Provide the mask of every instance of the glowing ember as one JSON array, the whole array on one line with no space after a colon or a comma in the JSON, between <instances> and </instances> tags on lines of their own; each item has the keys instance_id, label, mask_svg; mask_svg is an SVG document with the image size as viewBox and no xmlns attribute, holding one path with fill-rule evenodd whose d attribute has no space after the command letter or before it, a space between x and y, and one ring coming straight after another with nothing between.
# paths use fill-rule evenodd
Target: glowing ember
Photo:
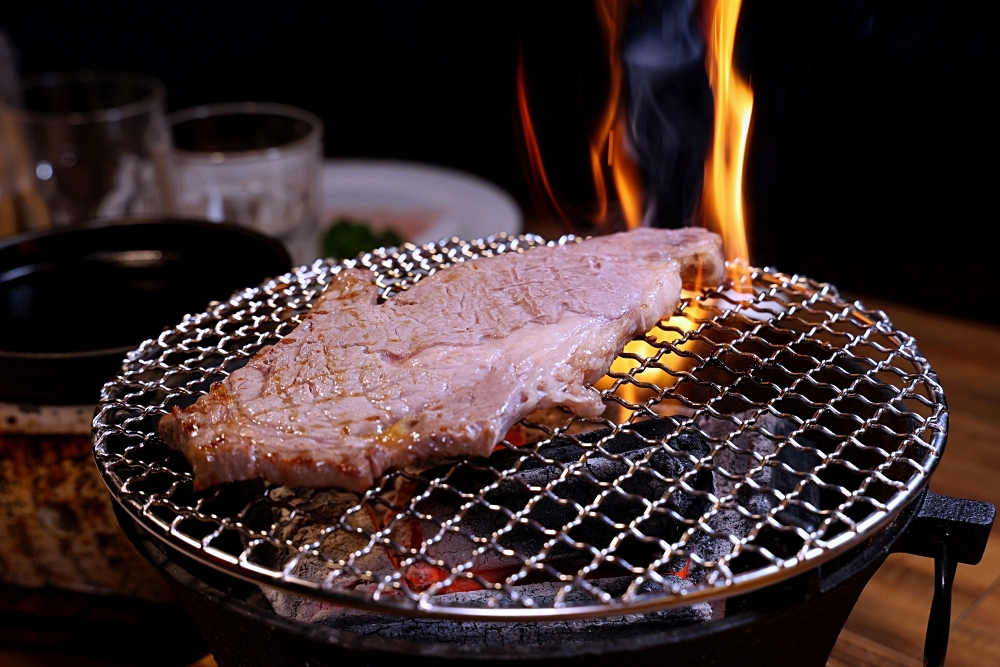
<instances>
[{"instance_id":1,"label":"glowing ember","mask_svg":"<svg viewBox=\"0 0 1000 667\"><path fill-rule=\"evenodd\" d=\"M701 215L704 224L720 232L724 240L726 259L745 273L749 263L742 185L745 154L753 103L752 90L735 69L733 57L736 32L741 0L706 0L705 8L709 18L707 68L715 99L715 119L713 148L706 162Z\"/></svg>"}]
</instances>

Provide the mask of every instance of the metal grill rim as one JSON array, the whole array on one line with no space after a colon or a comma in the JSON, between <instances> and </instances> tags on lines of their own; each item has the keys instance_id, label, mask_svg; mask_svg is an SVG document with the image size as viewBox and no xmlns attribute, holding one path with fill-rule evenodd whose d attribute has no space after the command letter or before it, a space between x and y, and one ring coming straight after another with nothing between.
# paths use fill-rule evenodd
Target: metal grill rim
<instances>
[{"instance_id":1,"label":"metal grill rim","mask_svg":"<svg viewBox=\"0 0 1000 667\"><path fill-rule=\"evenodd\" d=\"M617 360L629 368L610 372L602 390L610 411L617 403L621 418L600 422L612 432L564 467L560 479L534 493L527 512L513 512L508 534L523 523L538 531L530 514L542 499L562 498L552 491L574 474L591 484L590 459L619 462L607 444L638 433L633 427L666 419L678 433L698 431L712 452L675 477L666 498L646 499L644 516L662 513L683 526L687 541L670 542L664 556L634 575L624 595L609 595L585 575L615 563L619 546L598 549L587 543L594 560L570 575L552 574L552 546L572 541L565 523L533 563L499 583L496 604L439 604L456 582L472 581L488 590L489 583L461 563L444 563L428 554L428 539L408 551L393 542L396 523L420 521L415 492L407 500L407 514L389 515L388 525L369 532L366 556L390 550L411 558L389 576L373 577L374 591L348 590L303 576L295 570L314 556L322 561L325 536L314 546L294 544L296 554L276 568L252 560L258 545L282 549L277 520L259 533L245 527L248 511L262 502L276 512L276 486L261 484L235 520L203 510L226 493L247 493L236 485L222 485L199 497L190 493L191 472L157 440L154 423L169 403L188 403L257 350L291 330L332 275L345 268L367 267L385 299L457 261L578 241L572 236L548 242L534 235L512 237L502 234L469 242L453 239L423 246L382 249L345 262L323 260L239 292L148 341L126 357L119 375L105 385L94 421L95 460L113 496L147 532L188 557L239 578L294 594L385 613L462 620L566 620L657 611L749 592L796 575L840 555L880 530L920 493L941 456L948 431L944 391L912 338L894 328L884 313L844 301L833 286L767 269L731 274L728 284L687 296L677 314L634 343L653 350L653 355L627 351ZM852 380L819 410L811 425L825 438L820 418L834 417L861 422L853 434L833 434L840 444L810 471L792 470L807 480L779 497L762 476L794 466L780 460L782 453L810 450L809 419L796 421L774 407L790 390L797 399L830 383L815 378L838 370ZM748 418L713 407L745 397L733 387L765 368L781 368L793 378L793 390L783 388ZM733 442L769 431L756 424L771 417L796 424L801 433L781 436L774 452L757 456L742 475L728 472L718 460L751 452ZM603 498L631 495L622 486L639 472L655 477L654 450L676 454L666 435L645 452L645 463L624 458L630 468L576 513L577 524L595 516L606 521ZM872 469L859 469L841 450L870 451L860 438L886 429L903 439L894 452L876 448L885 459ZM534 568L564 584L547 607L521 598L514 583L529 576ZM734 556L724 562L702 561L691 539L729 539ZM768 531L803 539L803 547L790 558L759 550ZM803 361L794 344L833 351L826 361L812 358L814 369L796 373L777 362L783 353L797 363ZM750 533L716 535L710 521L731 511L754 523ZM669 506L675 495L708 498L712 508L701 516L685 518ZM818 477L836 465L853 466L866 478L852 490ZM448 570L443 580L416 591L406 572L434 563ZM846 500L832 511L800 499L812 483L822 491L845 494ZM704 577L695 584L678 584L667 566L683 556ZM724 387L711 380L711 372L750 359L750 369ZM719 485L734 477L731 494L699 490L691 480L707 469ZM765 514L754 514L738 496L745 489L751 499L769 495L780 502ZM820 516L831 535L797 526L792 511ZM226 531L241 533L244 549L239 556L214 545ZM834 405L848 401L875 408L871 418L839 412ZM756 552L767 564L734 573L728 565ZM690 400L677 390L720 392L688 413ZM620 546L631 536L650 538L633 518L615 539ZM581 445L572 427L596 422L570 415L561 436ZM714 438L708 432L714 421L739 422L737 430ZM897 398L874 402L859 391L869 383ZM385 479L354 506L381 504ZM669 355L698 359L693 370L661 363ZM203 535L179 527L190 520L217 524ZM355 529L346 511L325 535ZM462 533L466 510L452 523L440 521L442 530ZM161 478L172 478L165 492L148 491L141 487ZM876 384L878 374L895 374L905 387ZM898 434L881 422L915 423L911 433ZM714 344L712 336L723 337L706 362L696 350ZM869 490L881 484L895 491L880 501ZM863 372L842 369L837 360L870 366ZM566 604L566 598L582 592L592 603ZM285 506L285 528L296 521L296 509ZM858 520L846 515L864 505L872 509ZM654 393L646 402L621 397L627 394ZM766 338L792 335L792 342L779 346ZM651 581L661 590L644 594L638 589ZM665 415L657 412L666 400L678 401ZM502 471L494 487L520 472ZM487 502L482 487L469 507ZM767 359L746 350L774 349ZM751 389L768 386L767 381L750 379ZM871 348L873 356L855 355L853 349ZM499 537L495 532L486 544L496 550ZM543 443L535 442L529 449L536 458ZM675 383L664 388L649 376ZM389 480L406 478L406 473L390 473ZM164 507L178 510L171 521ZM139 443L121 447L116 439ZM440 486L449 488L450 471ZM905 452L919 451L919 462ZM900 359L913 371L898 368Z\"/></svg>"}]
</instances>

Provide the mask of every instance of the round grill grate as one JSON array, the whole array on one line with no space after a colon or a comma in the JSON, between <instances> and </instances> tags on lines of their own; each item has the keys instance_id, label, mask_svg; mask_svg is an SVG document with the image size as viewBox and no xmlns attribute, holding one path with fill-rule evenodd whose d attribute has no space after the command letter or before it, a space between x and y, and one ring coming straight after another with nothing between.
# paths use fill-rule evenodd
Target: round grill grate
<instances>
[{"instance_id":1,"label":"round grill grate","mask_svg":"<svg viewBox=\"0 0 1000 667\"><path fill-rule=\"evenodd\" d=\"M948 425L943 390L910 336L895 330L884 313L844 301L832 286L764 269L732 274L726 286L686 294L677 313L628 345L596 387L607 407L602 419L584 419L561 408L533 414L509 432L490 458L392 471L364 495L274 485L258 480L194 491L189 464L155 435L159 418L174 406L187 406L256 353L294 329L333 275L345 267L368 266L386 299L449 264L546 244L538 236L498 237L383 250L347 262L320 261L217 302L129 354L118 376L105 385L94 425L96 462L114 497L148 532L189 557L263 586L271 599L300 595L388 613L491 620L569 619L661 610L750 591L813 568L872 535L919 493L942 453Z\"/></svg>"}]
</instances>

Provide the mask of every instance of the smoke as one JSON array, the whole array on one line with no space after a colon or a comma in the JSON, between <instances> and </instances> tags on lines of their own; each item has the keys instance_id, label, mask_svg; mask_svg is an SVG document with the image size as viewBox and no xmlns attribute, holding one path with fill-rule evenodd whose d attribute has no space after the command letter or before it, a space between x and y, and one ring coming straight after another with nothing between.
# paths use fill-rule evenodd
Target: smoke
<instances>
[{"instance_id":1,"label":"smoke","mask_svg":"<svg viewBox=\"0 0 1000 667\"><path fill-rule=\"evenodd\" d=\"M622 55L631 139L643 176L647 202L643 224L658 227L678 227L687 224L695 212L702 189L705 156L711 140L713 121L713 98L704 65L705 43L697 22L698 0L647 0L644 11L626 25L622 38Z\"/></svg>"}]
</instances>

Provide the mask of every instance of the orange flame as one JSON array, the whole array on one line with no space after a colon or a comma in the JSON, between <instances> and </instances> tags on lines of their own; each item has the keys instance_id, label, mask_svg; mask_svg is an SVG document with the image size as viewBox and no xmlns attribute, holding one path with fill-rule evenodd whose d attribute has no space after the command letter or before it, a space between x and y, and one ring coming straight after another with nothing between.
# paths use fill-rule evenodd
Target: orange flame
<instances>
[{"instance_id":1,"label":"orange flame","mask_svg":"<svg viewBox=\"0 0 1000 667\"><path fill-rule=\"evenodd\" d=\"M610 71L609 93L603 110L590 136L590 160L597 201L597 209L594 214L595 223L607 218L608 200L602 155L606 149L608 166L613 166L613 138L612 129L619 107L622 74L618 50L620 14L620 3L616 0L596 0L596 8L605 43Z\"/></svg>"},{"instance_id":2,"label":"orange flame","mask_svg":"<svg viewBox=\"0 0 1000 667\"><path fill-rule=\"evenodd\" d=\"M552 212L560 219L564 221L569 221L553 191L545 169L530 112L526 88L525 73L523 53L519 53L516 77L516 87L519 116L524 139L528 167L530 171L529 190L536 212L542 216Z\"/></svg>"},{"instance_id":3,"label":"orange flame","mask_svg":"<svg viewBox=\"0 0 1000 667\"><path fill-rule=\"evenodd\" d=\"M592 175L595 186L598 207L594 217L596 222L605 221L608 211L608 195L601 155L605 152L627 227L631 229L639 226L642 219L642 196L641 175L627 144L628 133L621 101L622 71L620 52L621 35L628 3L624 0L595 0L598 19L603 33L610 73L609 92L604 108L590 138L590 154Z\"/></svg>"},{"instance_id":4,"label":"orange flame","mask_svg":"<svg viewBox=\"0 0 1000 667\"><path fill-rule=\"evenodd\" d=\"M628 134L625 115L619 115L616 128L611 135L613 144L609 138L609 161L615 186L626 224L628 229L633 229L638 227L642 224L644 205L641 173L627 140Z\"/></svg>"},{"instance_id":5,"label":"orange flame","mask_svg":"<svg viewBox=\"0 0 1000 667\"><path fill-rule=\"evenodd\" d=\"M590 220L598 226L609 219L609 173L619 200L626 226L631 229L641 225L643 210L641 174L628 141L628 129L621 100L622 70L620 51L621 32L630 0L595 0L597 18L601 28L609 71L609 89L605 102L588 138L589 157L596 202ZM526 162L529 175L529 190L536 212L543 217L556 217L568 222L567 207L559 202L545 169L529 107L523 51L519 53L516 81L518 111L523 135Z\"/></svg>"},{"instance_id":6,"label":"orange flame","mask_svg":"<svg viewBox=\"0 0 1000 667\"><path fill-rule=\"evenodd\" d=\"M706 10L709 17L707 66L709 79L715 98L715 119L713 148L706 161L701 214L704 225L719 230L723 238L726 258L743 273L749 265L749 257L742 185L746 147L753 106L753 94L749 85L736 71L734 63L734 45L741 0L706 0Z\"/></svg>"}]
</instances>

